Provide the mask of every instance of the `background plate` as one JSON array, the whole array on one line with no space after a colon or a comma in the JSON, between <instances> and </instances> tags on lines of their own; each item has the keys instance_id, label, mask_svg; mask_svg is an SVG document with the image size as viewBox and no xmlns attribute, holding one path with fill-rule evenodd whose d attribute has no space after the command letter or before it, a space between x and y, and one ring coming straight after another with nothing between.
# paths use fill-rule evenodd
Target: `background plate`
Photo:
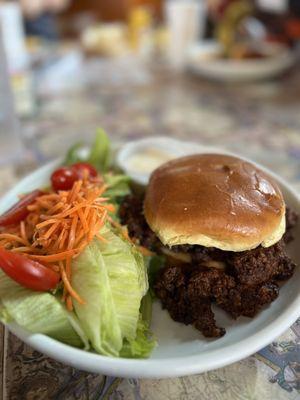
<instances>
[{"instance_id":1,"label":"background plate","mask_svg":"<svg viewBox=\"0 0 300 400\"><path fill-rule=\"evenodd\" d=\"M273 78L285 72L295 64L296 58L295 54L288 48L283 46L276 46L276 51L273 44L265 45L270 50L275 50L273 55L265 58L244 60L222 59L217 58L220 49L216 42L212 41L205 42L196 44L191 47L188 52L188 59L187 66L189 70L202 77L225 82L238 82L262 80Z\"/></svg>"}]
</instances>

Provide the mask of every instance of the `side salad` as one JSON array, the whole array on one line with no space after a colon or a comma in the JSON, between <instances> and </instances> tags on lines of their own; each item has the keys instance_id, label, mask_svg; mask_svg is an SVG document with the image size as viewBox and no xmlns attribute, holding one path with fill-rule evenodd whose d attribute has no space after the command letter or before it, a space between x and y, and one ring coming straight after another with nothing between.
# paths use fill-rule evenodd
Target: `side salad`
<instances>
[{"instance_id":1,"label":"side salad","mask_svg":"<svg viewBox=\"0 0 300 400\"><path fill-rule=\"evenodd\" d=\"M130 182L128 177L118 172L112 165L112 154L109 139L103 130L99 129L89 153L83 158L82 145L75 145L68 153L63 165L52 173L49 187L37 189L20 197L20 201L0 217L0 320L5 323L15 322L20 326L32 333L41 333L67 344L100 353L107 356L137 358L147 358L156 344L150 331L151 307L151 295L149 291L147 267L153 260L152 254L147 250L135 244L129 239L126 228L120 224L117 209L124 196L130 193Z\"/></svg>"}]
</instances>

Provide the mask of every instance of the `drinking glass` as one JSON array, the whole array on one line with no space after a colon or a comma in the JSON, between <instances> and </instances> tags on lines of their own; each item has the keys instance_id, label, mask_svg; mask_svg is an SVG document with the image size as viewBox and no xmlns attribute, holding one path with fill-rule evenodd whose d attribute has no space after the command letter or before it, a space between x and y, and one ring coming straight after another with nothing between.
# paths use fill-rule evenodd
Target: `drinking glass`
<instances>
[{"instance_id":1,"label":"drinking glass","mask_svg":"<svg viewBox=\"0 0 300 400\"><path fill-rule=\"evenodd\" d=\"M6 56L3 44L3 40L1 32L1 24L0 26L0 164L4 164L20 160L23 148L20 133L20 128L18 120L15 113L13 96L11 88Z\"/></svg>"},{"instance_id":2,"label":"drinking glass","mask_svg":"<svg viewBox=\"0 0 300 400\"><path fill-rule=\"evenodd\" d=\"M186 61L186 53L189 46L193 43L202 38L205 29L206 13L206 0L167 0L165 4L165 13L169 36L168 56L170 64L176 69L183 69Z\"/></svg>"}]
</instances>

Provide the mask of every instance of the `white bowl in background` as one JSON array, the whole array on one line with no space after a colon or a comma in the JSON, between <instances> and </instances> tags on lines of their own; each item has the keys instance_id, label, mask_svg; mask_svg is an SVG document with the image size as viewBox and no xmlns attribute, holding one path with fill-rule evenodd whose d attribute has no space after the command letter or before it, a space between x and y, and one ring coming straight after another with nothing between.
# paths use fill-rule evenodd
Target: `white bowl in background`
<instances>
[{"instance_id":1,"label":"white bowl in background","mask_svg":"<svg viewBox=\"0 0 300 400\"><path fill-rule=\"evenodd\" d=\"M154 305L152 329L158 340L158 346L149 359L142 360L107 357L71 347L41 334L31 334L15 324L8 325L8 329L33 348L57 360L81 370L113 376L143 378L162 378L189 375L203 372L222 367L246 357L256 352L271 342L285 331L300 316L300 270L298 266L293 277L281 288L279 297L269 306L252 319L245 318L231 319L222 310L217 310L216 315L219 325L225 327L227 332L224 337L214 340L204 338L201 334L192 327L177 323L171 320L167 312L162 310L158 302ZM59 160L48 164L31 174L14 187L0 202L0 214L9 208L17 199L17 194L29 191L46 184L54 168L59 164ZM258 165L278 182L284 194L287 204L300 214L300 199L297 193L290 187L288 183L262 166ZM300 266L300 226L298 226L295 235L296 239L289 247L289 252L296 263ZM233 154L219 149L213 150L218 153ZM211 148L201 147L204 152L213 152Z\"/></svg>"},{"instance_id":2,"label":"white bowl in background","mask_svg":"<svg viewBox=\"0 0 300 400\"><path fill-rule=\"evenodd\" d=\"M209 147L204 147L197 143L187 142L183 140L174 139L166 136L155 137L139 139L125 143L119 149L116 156L116 163L122 170L136 182L142 185L146 185L153 170L163 163L172 159L187 155L194 154L208 148Z\"/></svg>"},{"instance_id":3,"label":"white bowl in background","mask_svg":"<svg viewBox=\"0 0 300 400\"><path fill-rule=\"evenodd\" d=\"M255 59L244 59L240 60L232 59L226 59L218 58L221 52L221 48L215 40L208 40L192 45L189 49L187 55L187 68L201 77L224 82L241 82L263 80L273 78L285 72L295 64L296 56L294 52L286 46L269 43L260 44L261 49L269 56L263 58Z\"/></svg>"}]
</instances>

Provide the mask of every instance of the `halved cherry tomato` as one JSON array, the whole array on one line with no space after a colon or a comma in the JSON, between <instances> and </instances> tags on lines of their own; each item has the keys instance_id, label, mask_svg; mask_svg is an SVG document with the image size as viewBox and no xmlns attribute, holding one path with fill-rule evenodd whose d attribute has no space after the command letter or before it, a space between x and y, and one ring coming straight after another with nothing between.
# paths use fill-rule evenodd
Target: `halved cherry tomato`
<instances>
[{"instance_id":1,"label":"halved cherry tomato","mask_svg":"<svg viewBox=\"0 0 300 400\"><path fill-rule=\"evenodd\" d=\"M0 248L0 267L4 272L7 275L12 279L21 285L29 289L37 291L47 291L51 289L55 289L60 280L59 274L43 265L22 255Z\"/></svg>"},{"instance_id":2,"label":"halved cherry tomato","mask_svg":"<svg viewBox=\"0 0 300 400\"><path fill-rule=\"evenodd\" d=\"M79 175L76 171L76 170L71 167L62 167L53 172L52 176L51 174L51 179L52 187L55 191L64 190L71 190L75 182L80 179Z\"/></svg>"},{"instance_id":3,"label":"halved cherry tomato","mask_svg":"<svg viewBox=\"0 0 300 400\"><path fill-rule=\"evenodd\" d=\"M88 163L80 162L81 163L76 163L69 167L62 167L53 172L51 176L52 187L55 191L64 190L71 190L75 182L80 179L84 178L85 173L83 172L88 171L88 178L95 178L98 174L96 169L92 165Z\"/></svg>"},{"instance_id":4,"label":"halved cherry tomato","mask_svg":"<svg viewBox=\"0 0 300 400\"><path fill-rule=\"evenodd\" d=\"M97 177L98 174L97 171L91 164L83 162L79 162L72 165L72 169L73 169L77 172L81 179L82 178L84 177L84 171L87 170L89 174L90 177Z\"/></svg>"},{"instance_id":5,"label":"halved cherry tomato","mask_svg":"<svg viewBox=\"0 0 300 400\"><path fill-rule=\"evenodd\" d=\"M36 190L26 195L18 202L2 215L0 217L0 226L7 226L18 223L25 219L29 213L27 206L33 203L35 199L43 194L43 192L39 190Z\"/></svg>"}]
</instances>

